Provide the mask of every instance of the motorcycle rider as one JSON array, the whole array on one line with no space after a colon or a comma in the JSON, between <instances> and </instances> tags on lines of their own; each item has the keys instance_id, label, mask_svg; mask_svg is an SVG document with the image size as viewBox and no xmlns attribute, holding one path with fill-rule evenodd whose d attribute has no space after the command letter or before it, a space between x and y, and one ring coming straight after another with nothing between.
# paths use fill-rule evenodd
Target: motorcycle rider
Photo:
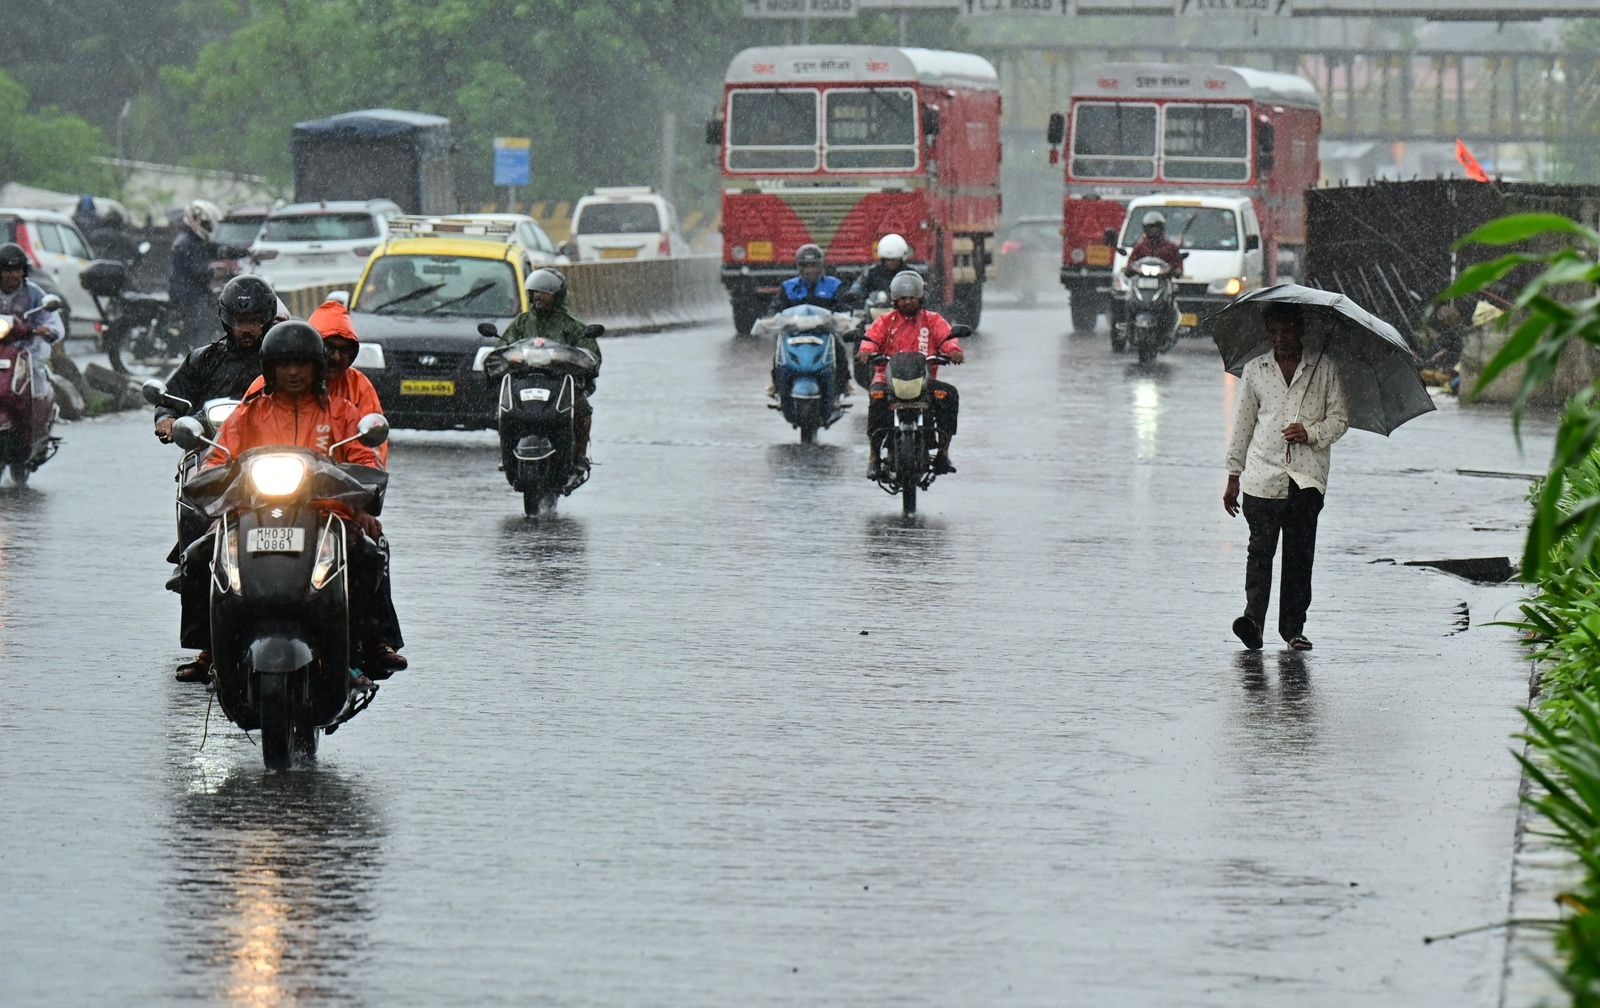
<instances>
[{"instance_id":1,"label":"motorcycle rider","mask_svg":"<svg viewBox=\"0 0 1600 1008\"><path fill-rule=\"evenodd\" d=\"M1152 210L1145 213L1141 220L1143 236L1131 251L1123 271L1126 276L1134 275L1133 263L1142 258L1153 257L1161 259L1168 263L1174 278L1181 276L1183 271L1183 260L1179 245L1167 239L1165 233L1166 219L1160 212Z\"/></svg>"},{"instance_id":2,"label":"motorcycle rider","mask_svg":"<svg viewBox=\"0 0 1600 1008\"><path fill-rule=\"evenodd\" d=\"M858 347L858 360L866 364L873 356L909 352L946 356L954 364L964 363L964 352L947 321L937 313L924 308L925 283L920 274L907 269L895 276L891 282L890 293L895 310L882 316L870 326ZM929 364L929 376L933 418L938 437L934 471L941 474L957 472L949 457L950 444L957 431L959 400L955 386L937 380L937 365ZM878 365L870 392L868 423L870 457L868 479L878 480L882 446L889 432L890 416L886 365Z\"/></svg>"},{"instance_id":3,"label":"motorcycle rider","mask_svg":"<svg viewBox=\"0 0 1600 1008\"><path fill-rule=\"evenodd\" d=\"M585 324L570 314L566 307L567 282L563 274L553 268L542 268L532 272L524 283L532 309L517 316L501 336L502 346L534 337L583 349L593 355L598 366L602 359L598 341L587 333ZM592 408L588 397L594 390L593 380L578 389L573 409L575 464L586 472L589 466L588 449L592 426Z\"/></svg>"},{"instance_id":4,"label":"motorcycle rider","mask_svg":"<svg viewBox=\"0 0 1600 1008\"><path fill-rule=\"evenodd\" d=\"M765 315L772 316L798 305L810 304L835 312L844 310L844 284L836 277L825 274L825 258L822 249L812 242L800 246L796 253L797 276L785 280L769 304ZM841 396L850 396L850 374L848 352L839 336L834 334L834 349L836 385ZM777 369L775 365L766 395L770 398L776 398Z\"/></svg>"},{"instance_id":5,"label":"motorcycle rider","mask_svg":"<svg viewBox=\"0 0 1600 1008\"><path fill-rule=\"evenodd\" d=\"M275 324L260 341L260 359L264 382L262 390L243 401L218 433L217 442L225 451L212 450L201 465L204 470L224 465L251 448L267 446L297 446L320 451L357 434L361 415L350 401L329 395L326 384L327 360L322 336L306 322L286 321ZM384 579L385 561L378 544L383 534L381 523L373 516L354 509L341 515L346 522L351 578L349 597L352 644L369 639L380 582ZM179 669L176 679L187 682L206 682L210 677L208 592L210 559L214 549L214 530L184 551L182 562L182 598L181 645L203 649L198 660ZM380 468L377 454L358 440L331 450L334 461ZM377 665L367 671L369 678L385 677Z\"/></svg>"},{"instance_id":6,"label":"motorcycle rider","mask_svg":"<svg viewBox=\"0 0 1600 1008\"><path fill-rule=\"evenodd\" d=\"M256 275L241 275L230 280L216 299L216 312L225 333L221 338L188 353L168 380L167 387L169 395L189 401L197 411L207 400L219 398L242 398L254 380L261 375L259 348L263 336L273 323L287 318L287 312L267 281ZM164 443L170 442L172 426L180 414L174 406L157 407L155 415L155 436Z\"/></svg>"},{"instance_id":7,"label":"motorcycle rider","mask_svg":"<svg viewBox=\"0 0 1600 1008\"><path fill-rule=\"evenodd\" d=\"M220 209L210 201L198 199L190 202L183 212L182 231L172 245L169 266L169 301L175 310L184 336L194 348L210 343L214 337L214 326L211 320L210 308L213 296L211 291L212 261L223 258L222 249L212 240L222 216Z\"/></svg>"},{"instance_id":8,"label":"motorcycle rider","mask_svg":"<svg viewBox=\"0 0 1600 1008\"><path fill-rule=\"evenodd\" d=\"M15 243L0 244L0 315L12 315L13 327L7 337L9 341L28 340L31 365L30 387L35 398L47 398L51 391L47 362L51 352L51 345L64 337L65 331L59 312L37 312L25 321L24 314L39 307L46 297L44 290L29 279L31 265L25 251Z\"/></svg>"},{"instance_id":9,"label":"motorcycle rider","mask_svg":"<svg viewBox=\"0 0 1600 1008\"><path fill-rule=\"evenodd\" d=\"M883 236L876 247L877 263L858 275L847 292L852 303L860 304L871 295L879 291L887 293L894 276L907 269L907 261L912 253L908 243L900 234L890 233Z\"/></svg>"}]
</instances>

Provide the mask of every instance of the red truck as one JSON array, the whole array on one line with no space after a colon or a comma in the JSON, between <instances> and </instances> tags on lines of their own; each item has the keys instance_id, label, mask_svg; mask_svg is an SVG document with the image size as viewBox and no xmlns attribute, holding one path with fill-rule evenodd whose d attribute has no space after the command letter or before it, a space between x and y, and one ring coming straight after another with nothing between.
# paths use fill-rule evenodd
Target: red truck
<instances>
[{"instance_id":1,"label":"red truck","mask_svg":"<svg viewBox=\"0 0 1600 1008\"><path fill-rule=\"evenodd\" d=\"M911 265L927 277L929 305L942 307L955 321L977 326L992 237L1000 217L1000 90L995 68L982 57L967 53L856 45L801 45L745 49L729 63L721 113L707 125L707 142L720 146L722 179L723 279L731 300L736 331L745 335L784 279L794 275L795 251L808 242L821 246L835 272L847 281L875 262L876 242L887 233L900 233L914 250Z\"/></svg>"},{"instance_id":2,"label":"red truck","mask_svg":"<svg viewBox=\"0 0 1600 1008\"><path fill-rule=\"evenodd\" d=\"M1072 322L1077 331L1092 330L1096 315L1109 309L1114 244L1130 198L1146 195L1245 195L1251 198L1261 224L1267 283L1296 276L1304 260L1305 228L1304 193L1319 183L1320 96L1309 82L1296 75L1229 66L1113 62L1088 68L1075 78L1067 114L1052 114L1047 133L1052 165L1063 159L1056 147L1066 141L1061 281L1071 296Z\"/></svg>"}]
</instances>

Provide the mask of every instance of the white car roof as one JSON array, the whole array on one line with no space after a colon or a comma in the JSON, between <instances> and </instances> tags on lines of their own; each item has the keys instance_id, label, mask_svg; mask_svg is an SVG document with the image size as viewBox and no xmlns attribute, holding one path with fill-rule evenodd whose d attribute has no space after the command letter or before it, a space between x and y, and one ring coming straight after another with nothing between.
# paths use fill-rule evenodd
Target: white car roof
<instances>
[{"instance_id":1,"label":"white car roof","mask_svg":"<svg viewBox=\"0 0 1600 1008\"><path fill-rule=\"evenodd\" d=\"M268 214L269 218L285 216L310 214L322 212L328 213L377 212L398 211L400 207L392 201L383 199L376 200L311 202L288 204L274 209Z\"/></svg>"}]
</instances>

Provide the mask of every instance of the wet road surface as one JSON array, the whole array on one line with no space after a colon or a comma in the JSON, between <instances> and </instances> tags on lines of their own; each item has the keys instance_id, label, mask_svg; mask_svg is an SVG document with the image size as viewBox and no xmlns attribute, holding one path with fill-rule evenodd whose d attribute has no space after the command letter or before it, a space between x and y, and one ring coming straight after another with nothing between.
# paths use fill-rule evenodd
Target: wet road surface
<instances>
[{"instance_id":1,"label":"wet road surface","mask_svg":"<svg viewBox=\"0 0 1600 1008\"><path fill-rule=\"evenodd\" d=\"M724 326L611 340L597 398L594 480L550 516L527 522L499 473L491 435L396 432L387 523L411 665L304 770L269 776L251 742L212 712L203 689L175 683L177 597L163 591L175 449L154 442L145 412L71 425L64 449L25 492L0 496L0 999L8 1004L661 1005L1495 1005L1502 940L1492 933L1424 947L1421 937L1503 917L1518 778L1508 747L1528 680L1508 631L1482 625L1513 613L1517 593L1387 561L1518 553L1525 482L1456 474L1456 469L1542 469L1550 428L1535 418L1519 455L1503 412L1443 406L1386 439L1354 431L1338 446L1320 537L1311 654L1242 655L1227 626L1241 608L1245 525L1221 511L1222 457L1235 391L1208 346L1189 344L1145 369L1110 354L1104 334L1068 336L1063 304L991 312L951 379L963 392L956 474L923 495L916 519L865 480L864 416L851 416L807 448L762 401L771 347L726 336Z\"/></svg>"}]
</instances>

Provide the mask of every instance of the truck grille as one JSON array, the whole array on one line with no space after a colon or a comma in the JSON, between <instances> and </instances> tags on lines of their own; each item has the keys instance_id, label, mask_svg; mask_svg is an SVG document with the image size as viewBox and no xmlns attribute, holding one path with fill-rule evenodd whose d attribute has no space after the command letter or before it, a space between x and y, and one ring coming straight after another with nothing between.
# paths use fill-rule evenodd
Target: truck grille
<instances>
[{"instance_id":1,"label":"truck grille","mask_svg":"<svg viewBox=\"0 0 1600 1008\"><path fill-rule=\"evenodd\" d=\"M843 193L814 193L782 192L779 197L809 227L810 239L826 250L832 245L846 216L860 204L864 194L859 192Z\"/></svg>"},{"instance_id":2,"label":"truck grille","mask_svg":"<svg viewBox=\"0 0 1600 1008\"><path fill-rule=\"evenodd\" d=\"M460 352L439 351L393 350L388 352L393 361L393 366L407 376L423 377L440 376L451 376L459 373L466 356Z\"/></svg>"}]
</instances>

